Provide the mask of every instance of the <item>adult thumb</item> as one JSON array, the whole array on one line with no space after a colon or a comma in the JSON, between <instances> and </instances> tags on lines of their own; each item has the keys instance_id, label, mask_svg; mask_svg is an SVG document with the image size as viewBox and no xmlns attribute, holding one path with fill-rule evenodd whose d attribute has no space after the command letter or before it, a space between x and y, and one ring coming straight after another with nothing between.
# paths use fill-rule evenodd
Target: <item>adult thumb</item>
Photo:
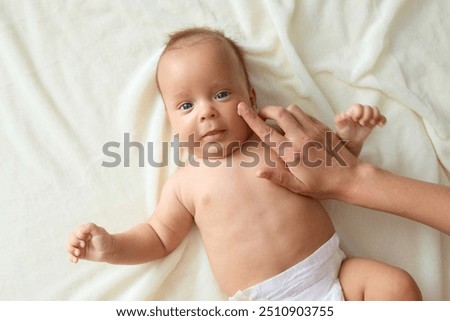
<instances>
[{"instance_id":1,"label":"adult thumb","mask_svg":"<svg viewBox=\"0 0 450 321\"><path fill-rule=\"evenodd\" d=\"M275 168L265 168L259 170L256 175L261 178L267 179L273 183L285 188L293 192L293 193L305 195L309 196L307 187L289 171Z\"/></svg>"}]
</instances>

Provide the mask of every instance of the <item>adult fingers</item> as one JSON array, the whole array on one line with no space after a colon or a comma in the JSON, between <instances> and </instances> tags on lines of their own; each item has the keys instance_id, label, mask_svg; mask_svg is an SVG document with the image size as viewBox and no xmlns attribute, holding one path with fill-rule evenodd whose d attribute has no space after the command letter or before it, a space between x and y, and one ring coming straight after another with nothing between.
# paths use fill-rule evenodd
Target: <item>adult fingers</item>
<instances>
[{"instance_id":1,"label":"adult fingers","mask_svg":"<svg viewBox=\"0 0 450 321\"><path fill-rule=\"evenodd\" d=\"M294 104L291 104L286 108L294 117L297 122L303 127L307 127L309 124L314 123L313 118L313 117L304 112L300 107Z\"/></svg>"},{"instance_id":2,"label":"adult fingers","mask_svg":"<svg viewBox=\"0 0 450 321\"><path fill-rule=\"evenodd\" d=\"M262 168L257 172L257 176L268 180L275 184L288 189L296 194L300 194L307 195L307 189L305 184L304 184L289 171L284 170L277 168Z\"/></svg>"},{"instance_id":3,"label":"adult fingers","mask_svg":"<svg viewBox=\"0 0 450 321\"><path fill-rule=\"evenodd\" d=\"M266 107L261 110L260 115L264 118L269 118L274 119L285 133L286 138L291 141L297 142L308 141L312 139L318 139L321 141L326 131L332 131L329 127L314 117L304 112L299 106L292 104L286 108L271 106Z\"/></svg>"},{"instance_id":4,"label":"adult fingers","mask_svg":"<svg viewBox=\"0 0 450 321\"><path fill-rule=\"evenodd\" d=\"M265 141L268 137L270 142L274 142L280 144L285 141L284 136L279 133L270 126L251 108L242 102L238 104L238 113L261 140Z\"/></svg>"},{"instance_id":5,"label":"adult fingers","mask_svg":"<svg viewBox=\"0 0 450 321\"><path fill-rule=\"evenodd\" d=\"M263 119L271 119L277 122L278 126L286 133L293 133L298 134L298 131L302 129L303 125L304 124L309 121L308 116L301 111L299 107L294 105L291 105L286 108L278 106L267 106L261 109L259 116Z\"/></svg>"}]
</instances>

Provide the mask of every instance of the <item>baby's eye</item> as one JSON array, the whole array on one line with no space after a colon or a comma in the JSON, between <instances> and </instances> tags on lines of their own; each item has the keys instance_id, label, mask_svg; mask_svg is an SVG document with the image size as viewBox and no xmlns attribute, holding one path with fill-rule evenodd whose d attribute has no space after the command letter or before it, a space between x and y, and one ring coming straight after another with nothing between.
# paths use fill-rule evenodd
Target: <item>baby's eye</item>
<instances>
[{"instance_id":1,"label":"baby's eye","mask_svg":"<svg viewBox=\"0 0 450 321\"><path fill-rule=\"evenodd\" d=\"M193 107L193 104L191 103L189 103L185 102L187 103L182 103L179 107L179 109L183 110L187 110Z\"/></svg>"},{"instance_id":2,"label":"baby's eye","mask_svg":"<svg viewBox=\"0 0 450 321\"><path fill-rule=\"evenodd\" d=\"M228 91L220 91L220 92L216 94L215 99L223 99L227 98L230 94Z\"/></svg>"}]
</instances>

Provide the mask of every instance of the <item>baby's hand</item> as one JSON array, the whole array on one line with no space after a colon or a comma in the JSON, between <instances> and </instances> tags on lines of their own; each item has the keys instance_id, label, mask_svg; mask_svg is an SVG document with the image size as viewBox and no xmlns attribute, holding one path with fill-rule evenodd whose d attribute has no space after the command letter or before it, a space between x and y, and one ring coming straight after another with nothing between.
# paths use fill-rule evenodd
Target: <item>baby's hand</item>
<instances>
[{"instance_id":1,"label":"baby's hand","mask_svg":"<svg viewBox=\"0 0 450 321\"><path fill-rule=\"evenodd\" d=\"M347 111L335 116L336 134L343 140L347 141L347 148L357 157L364 141L376 125L383 126L386 122L386 117L382 115L377 107L373 107L368 105L354 104Z\"/></svg>"},{"instance_id":2,"label":"baby's hand","mask_svg":"<svg viewBox=\"0 0 450 321\"><path fill-rule=\"evenodd\" d=\"M107 254L112 246L112 236L103 228L98 226L93 223L89 223L79 227L73 231L69 237L69 240L67 250L70 259L73 263L77 263L81 259L101 262L106 261Z\"/></svg>"}]
</instances>

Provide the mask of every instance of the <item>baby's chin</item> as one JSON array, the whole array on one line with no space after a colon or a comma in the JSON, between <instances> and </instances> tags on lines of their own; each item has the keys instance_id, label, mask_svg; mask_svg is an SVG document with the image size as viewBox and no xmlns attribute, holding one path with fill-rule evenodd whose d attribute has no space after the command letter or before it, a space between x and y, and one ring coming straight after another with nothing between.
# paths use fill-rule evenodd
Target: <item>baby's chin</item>
<instances>
[{"instance_id":1,"label":"baby's chin","mask_svg":"<svg viewBox=\"0 0 450 321\"><path fill-rule=\"evenodd\" d=\"M197 154L197 157L204 159L208 159L212 160L217 159L222 159L227 157L232 154L236 151L240 149L240 148L244 142L236 141L231 142L227 144L211 141L213 142L208 142L204 144Z\"/></svg>"}]
</instances>

